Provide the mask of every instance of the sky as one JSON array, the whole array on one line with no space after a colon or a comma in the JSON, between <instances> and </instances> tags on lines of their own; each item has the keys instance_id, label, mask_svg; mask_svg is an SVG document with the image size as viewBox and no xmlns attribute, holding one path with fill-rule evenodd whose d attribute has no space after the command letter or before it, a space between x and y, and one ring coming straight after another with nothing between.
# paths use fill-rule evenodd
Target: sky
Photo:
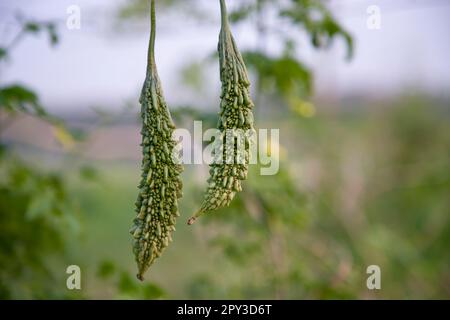
<instances>
[{"instance_id":1,"label":"sky","mask_svg":"<svg viewBox=\"0 0 450 320\"><path fill-rule=\"evenodd\" d=\"M56 48L50 48L47 41L41 37L27 39L14 48L12 59L0 66L0 84L19 83L28 85L39 93L43 103L52 112L85 111L93 107L118 108L128 102L136 102L145 74L148 39L148 21L143 21L125 30L117 28L112 22L117 8L125 0L3 0L0 4L0 44L6 46L18 30L14 17L19 10L24 16L42 20L57 20L61 41ZM448 94L450 87L450 0L331 0L330 5L335 15L355 38L355 55L352 61L346 61L344 45L339 40L327 51L312 50L306 38L300 38L299 56L314 71L316 94L340 97L357 94L377 96L390 95L418 89L439 95ZM187 88L180 79L179 70L189 62L199 61L216 50L219 27L219 5L213 0L198 0L210 14L207 23L199 23L180 14L159 14L156 54L158 69L168 102L175 105L188 104L203 106L219 96L218 68L214 65L208 67L207 76L212 89L199 94ZM233 27L233 32L238 43L244 50L258 46L258 37L246 23ZM71 31L66 27L67 9L70 5L78 5L81 10L81 29ZM372 30L367 27L367 8L375 4L380 10L380 29ZM277 38L268 36L267 51L275 53L280 50ZM237 0L229 0L229 7L236 5ZM293 35L302 37L301 33L292 30Z\"/></svg>"}]
</instances>

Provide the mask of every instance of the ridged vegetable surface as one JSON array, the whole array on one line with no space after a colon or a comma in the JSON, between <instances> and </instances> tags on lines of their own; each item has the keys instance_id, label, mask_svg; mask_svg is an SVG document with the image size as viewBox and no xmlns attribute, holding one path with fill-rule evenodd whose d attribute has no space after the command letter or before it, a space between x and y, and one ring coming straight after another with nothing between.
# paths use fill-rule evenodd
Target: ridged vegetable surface
<instances>
[{"instance_id":1,"label":"ridged vegetable surface","mask_svg":"<svg viewBox=\"0 0 450 320\"><path fill-rule=\"evenodd\" d=\"M230 31L226 9L225 0L220 0L222 21L218 47L220 67L220 77L222 85L221 93L220 114L218 124L223 140L222 148L216 149L215 160L222 158L222 163L211 163L210 168L210 175L209 182L201 208L189 219L188 224L192 224L196 218L207 212L229 205L237 192L242 191L241 181L247 179L249 158L249 146L251 142L248 135L241 134L254 129L253 125L254 121L252 112L253 104L250 97L249 89L250 83L244 62ZM245 143L245 152L238 152L236 132L241 139L241 143ZM234 146L227 144L231 138L235 142Z\"/></svg>"},{"instance_id":2,"label":"ridged vegetable surface","mask_svg":"<svg viewBox=\"0 0 450 320\"><path fill-rule=\"evenodd\" d=\"M172 240L172 234L175 229L175 222L179 214L177 201L182 195L182 183L179 176L182 171L181 165L175 163L172 159L172 152L176 144L171 137L175 126L164 98L156 67L154 54L155 34L155 1L151 0L151 31L148 54L148 63L146 75L140 98L142 123L142 147L143 155L141 180L139 186L139 193L136 203L136 217L133 221L133 225L130 231L133 238L133 249L138 267L137 277L142 280L145 272L162 253Z\"/></svg>"}]
</instances>

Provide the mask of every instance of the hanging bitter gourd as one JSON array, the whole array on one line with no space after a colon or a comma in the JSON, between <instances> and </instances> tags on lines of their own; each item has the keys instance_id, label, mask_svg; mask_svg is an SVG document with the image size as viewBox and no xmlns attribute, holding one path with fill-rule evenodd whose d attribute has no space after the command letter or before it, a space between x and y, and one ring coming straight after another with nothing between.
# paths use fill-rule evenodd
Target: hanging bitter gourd
<instances>
[{"instance_id":1,"label":"hanging bitter gourd","mask_svg":"<svg viewBox=\"0 0 450 320\"><path fill-rule=\"evenodd\" d=\"M174 162L172 156L172 152L176 144L171 137L175 126L164 98L156 67L154 54L155 36L155 0L151 0L151 31L148 54L148 63L145 81L140 95L141 113L143 124L141 132L143 156L141 180L139 186L139 193L136 203L136 211L137 215L130 231L133 237L133 249L138 267L137 277L142 281L144 273L160 255L172 240L172 233L175 229L175 221L179 214L177 201L182 195L182 183L179 176L183 169L181 165Z\"/></svg>"},{"instance_id":2,"label":"hanging bitter gourd","mask_svg":"<svg viewBox=\"0 0 450 320\"><path fill-rule=\"evenodd\" d=\"M220 0L221 12L221 28L218 47L220 67L220 77L222 85L221 92L221 98L218 127L221 133L220 140L223 146L215 149L214 161L210 166L210 176L204 200L200 209L188 220L188 224L194 223L195 219L207 212L229 205L237 192L242 191L241 181L247 179L249 159L249 146L252 141L252 135L247 133L254 132L252 109L254 105L250 97L249 88L250 84L245 64L235 42L229 27L225 1ZM244 139L245 149L243 153L238 148L238 139ZM219 158L222 157L222 163L218 163ZM232 161L228 161L231 157Z\"/></svg>"}]
</instances>

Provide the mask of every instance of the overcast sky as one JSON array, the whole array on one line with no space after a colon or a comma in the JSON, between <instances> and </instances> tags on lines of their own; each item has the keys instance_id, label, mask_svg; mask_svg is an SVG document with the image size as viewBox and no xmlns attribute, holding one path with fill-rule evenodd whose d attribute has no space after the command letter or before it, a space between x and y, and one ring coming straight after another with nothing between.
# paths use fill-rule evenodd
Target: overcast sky
<instances>
[{"instance_id":1,"label":"overcast sky","mask_svg":"<svg viewBox=\"0 0 450 320\"><path fill-rule=\"evenodd\" d=\"M60 21L61 42L54 50L41 38L29 38L14 49L12 60L0 66L0 83L21 82L38 91L44 104L53 112L63 112L71 108L82 110L97 106L116 108L127 101L136 101L145 73L148 31L137 27L134 32L116 32L111 25L111 18L121 0L3 0L0 4L0 45L6 45L17 30L13 15L19 10L26 16L42 20L53 19ZM315 72L317 93L343 96L360 92L375 94L394 94L412 88L419 88L438 94L447 93L450 87L450 0L333 0L331 5L338 19L355 36L355 58L350 63L344 59L345 53L343 44L337 41L328 52L318 52L311 49L305 39L301 39L300 55ZM168 101L173 104L197 103L201 105L209 99L217 98L219 88L217 68L210 68L211 83L215 83L213 89L200 98L182 86L179 79L179 69L189 61L202 58L214 51L217 45L219 11L217 1L199 0L211 14L211 22L204 25L172 17L161 17L158 21L157 64ZM241 48L254 48L258 41L248 24L232 27L236 39ZM81 8L81 30L68 30L65 25L66 9L74 3ZM366 11L370 5L377 5L381 10L381 30L369 30L366 25L368 15ZM268 38L269 50L277 51L277 39ZM232 7L238 0L228 0Z\"/></svg>"}]
</instances>

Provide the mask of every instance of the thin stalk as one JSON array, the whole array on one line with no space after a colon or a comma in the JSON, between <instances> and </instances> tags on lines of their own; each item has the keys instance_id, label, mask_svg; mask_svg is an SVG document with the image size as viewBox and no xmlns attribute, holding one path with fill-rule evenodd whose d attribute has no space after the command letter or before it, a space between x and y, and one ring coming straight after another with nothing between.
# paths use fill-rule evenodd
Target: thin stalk
<instances>
[{"instance_id":1,"label":"thin stalk","mask_svg":"<svg viewBox=\"0 0 450 320\"><path fill-rule=\"evenodd\" d=\"M220 0L221 16L221 25L222 29L224 29L228 27L228 21L227 10L225 0Z\"/></svg>"},{"instance_id":2,"label":"thin stalk","mask_svg":"<svg viewBox=\"0 0 450 320\"><path fill-rule=\"evenodd\" d=\"M151 19L150 17L151 23L151 28L149 44L148 51L148 60L147 71L149 71L153 70L156 65L155 60L155 48L156 26L156 21L155 4L155 0L151 0L151 10L150 8L151 14L150 12Z\"/></svg>"}]
</instances>

